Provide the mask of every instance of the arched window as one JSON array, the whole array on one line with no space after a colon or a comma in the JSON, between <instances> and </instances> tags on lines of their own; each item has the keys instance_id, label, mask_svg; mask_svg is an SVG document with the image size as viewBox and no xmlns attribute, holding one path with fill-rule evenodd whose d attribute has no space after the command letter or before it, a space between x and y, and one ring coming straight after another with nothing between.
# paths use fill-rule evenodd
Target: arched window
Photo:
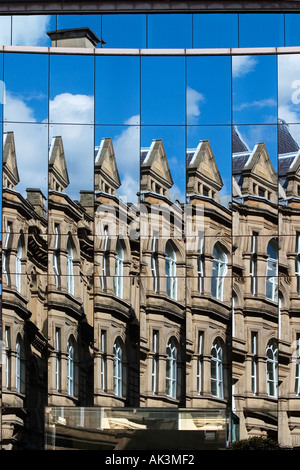
<instances>
[{"instance_id":1,"label":"arched window","mask_svg":"<svg viewBox=\"0 0 300 470\"><path fill-rule=\"evenodd\" d=\"M122 364L123 356L122 346L119 339L117 339L114 344L113 349L113 386L114 394L117 396L122 397L123 393L123 362Z\"/></svg>"},{"instance_id":2,"label":"arched window","mask_svg":"<svg viewBox=\"0 0 300 470\"><path fill-rule=\"evenodd\" d=\"M267 394L271 397L277 397L277 392L278 370L278 348L276 340L272 338L269 342L266 349L266 370L267 390Z\"/></svg>"},{"instance_id":3,"label":"arched window","mask_svg":"<svg viewBox=\"0 0 300 470\"><path fill-rule=\"evenodd\" d=\"M102 275L100 278L101 285L102 289L106 289L106 278L108 275L108 265L109 259L107 249L108 251L108 243L109 239L108 226L104 226L104 236L103 247L102 266Z\"/></svg>"},{"instance_id":4,"label":"arched window","mask_svg":"<svg viewBox=\"0 0 300 470\"><path fill-rule=\"evenodd\" d=\"M213 253L213 258L214 256L213 262L211 286L212 296L219 300L223 300L224 279L227 272L227 257L225 253L221 247L219 243L214 246Z\"/></svg>"},{"instance_id":5,"label":"arched window","mask_svg":"<svg viewBox=\"0 0 300 470\"><path fill-rule=\"evenodd\" d=\"M177 393L177 348L175 342L172 337L167 345L166 352L167 356L166 361L166 394L170 397L176 399Z\"/></svg>"},{"instance_id":6,"label":"arched window","mask_svg":"<svg viewBox=\"0 0 300 470\"><path fill-rule=\"evenodd\" d=\"M202 294L203 292L203 287L204 271L204 267L203 250L203 246L204 240L202 236L199 241L198 258L197 262L198 280L198 290L199 294Z\"/></svg>"},{"instance_id":7,"label":"arched window","mask_svg":"<svg viewBox=\"0 0 300 470\"><path fill-rule=\"evenodd\" d=\"M124 256L124 252L123 248L119 239L118 239L116 248L115 265L114 287L115 293L118 297L122 298L123 296L123 270Z\"/></svg>"},{"instance_id":8,"label":"arched window","mask_svg":"<svg viewBox=\"0 0 300 470\"><path fill-rule=\"evenodd\" d=\"M5 329L5 385L7 389L10 389L11 385L11 331L10 327L6 326Z\"/></svg>"},{"instance_id":9,"label":"arched window","mask_svg":"<svg viewBox=\"0 0 300 470\"><path fill-rule=\"evenodd\" d=\"M71 237L68 238L67 247L67 284L68 292L73 295L74 295L74 280L73 261L73 249L71 239Z\"/></svg>"},{"instance_id":10,"label":"arched window","mask_svg":"<svg viewBox=\"0 0 300 470\"><path fill-rule=\"evenodd\" d=\"M61 329L57 327L55 330L55 341L56 357L55 370L56 386L56 390L60 391L61 387Z\"/></svg>"},{"instance_id":11,"label":"arched window","mask_svg":"<svg viewBox=\"0 0 300 470\"><path fill-rule=\"evenodd\" d=\"M54 230L54 242L53 261L53 268L55 280L55 284L58 289L59 283L59 276L60 272L59 267L59 225L55 223Z\"/></svg>"},{"instance_id":12,"label":"arched window","mask_svg":"<svg viewBox=\"0 0 300 470\"><path fill-rule=\"evenodd\" d=\"M7 224L7 229L4 241L3 248L3 252L2 271L5 275L7 285L9 285L9 256L7 251L10 246L12 229L12 225L9 221Z\"/></svg>"},{"instance_id":13,"label":"arched window","mask_svg":"<svg viewBox=\"0 0 300 470\"><path fill-rule=\"evenodd\" d=\"M153 278L153 290L156 294L157 293L158 289L158 263L157 244L157 235L153 233L151 252L152 250L151 257L151 270Z\"/></svg>"},{"instance_id":14,"label":"arched window","mask_svg":"<svg viewBox=\"0 0 300 470\"><path fill-rule=\"evenodd\" d=\"M224 398L223 371L223 355L222 346L220 340L216 339L211 349L211 392L213 396L220 398Z\"/></svg>"},{"instance_id":15,"label":"arched window","mask_svg":"<svg viewBox=\"0 0 300 470\"><path fill-rule=\"evenodd\" d=\"M21 237L20 237L18 242L16 258L16 287L18 292L21 292L22 271L22 244Z\"/></svg>"},{"instance_id":16,"label":"arched window","mask_svg":"<svg viewBox=\"0 0 300 470\"><path fill-rule=\"evenodd\" d=\"M176 267L176 254L172 244L169 240L166 245L165 256L166 254L165 263L165 270L167 286L166 285L167 295L172 299L176 300L177 296L177 290Z\"/></svg>"},{"instance_id":17,"label":"arched window","mask_svg":"<svg viewBox=\"0 0 300 470\"><path fill-rule=\"evenodd\" d=\"M16 372L15 370L16 376L16 389L18 393L24 393L25 377L25 370L23 360L23 344L21 339L18 335L16 342Z\"/></svg>"},{"instance_id":18,"label":"arched window","mask_svg":"<svg viewBox=\"0 0 300 470\"><path fill-rule=\"evenodd\" d=\"M267 262L266 285L266 297L271 300L276 301L278 300L278 247L276 239L272 239L269 243L267 249L268 258Z\"/></svg>"},{"instance_id":19,"label":"arched window","mask_svg":"<svg viewBox=\"0 0 300 470\"><path fill-rule=\"evenodd\" d=\"M74 359L75 361L74 352L74 347L73 342L70 338L67 345L67 351L68 355L67 360L67 389L68 393L70 396L74 396L75 388L75 368Z\"/></svg>"}]
</instances>

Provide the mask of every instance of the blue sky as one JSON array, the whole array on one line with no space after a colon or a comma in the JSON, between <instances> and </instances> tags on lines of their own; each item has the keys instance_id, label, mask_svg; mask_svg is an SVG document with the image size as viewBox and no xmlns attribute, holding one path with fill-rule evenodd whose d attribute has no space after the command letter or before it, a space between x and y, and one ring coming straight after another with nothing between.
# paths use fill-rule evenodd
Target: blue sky
<instances>
[{"instance_id":1,"label":"blue sky","mask_svg":"<svg viewBox=\"0 0 300 470\"><path fill-rule=\"evenodd\" d=\"M99 145L102 137L112 137L123 186L119 193L134 198L139 187L139 147L149 147L153 139L162 137L174 182L173 196L184 200L185 180L185 149L198 146L199 140L209 139L224 183L223 195L231 195L231 123L235 124L251 149L259 141L264 141L273 164L276 169L276 129L277 115L289 123L294 136L300 143L300 110L300 61L297 56L288 55L277 58L273 55L253 55L227 56L187 57L174 56L168 57L103 56L99 57L53 56L33 54L6 54L4 61L4 78L6 89L6 103L4 107L4 131L14 130L17 143L17 154L22 181L19 190L32 185L31 175L35 174L35 183L44 188L47 180L47 150L54 135L62 135L64 143L71 182L69 189L70 195L78 199L80 189L93 189L93 147ZM58 28L89 26L99 38L102 34L107 43L104 47L164 48L199 47L242 47L292 45L300 44L295 28L299 15L183 15L117 15L67 15L14 18L0 16L0 43L39 46L51 45L46 32ZM254 25L259 34L253 34Z\"/></svg>"}]
</instances>

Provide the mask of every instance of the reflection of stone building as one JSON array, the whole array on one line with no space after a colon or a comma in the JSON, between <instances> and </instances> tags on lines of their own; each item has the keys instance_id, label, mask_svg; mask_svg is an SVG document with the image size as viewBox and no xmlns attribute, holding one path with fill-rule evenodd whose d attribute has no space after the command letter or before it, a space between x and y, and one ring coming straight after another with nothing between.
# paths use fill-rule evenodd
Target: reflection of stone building
<instances>
[{"instance_id":1,"label":"reflection of stone building","mask_svg":"<svg viewBox=\"0 0 300 470\"><path fill-rule=\"evenodd\" d=\"M279 129L279 151L278 166L279 188L279 223L280 243L279 262L281 273L279 288L279 352L280 363L279 372L279 412L280 420L278 425L279 439L282 444L289 447L299 447L300 443L299 401L300 389L300 375L299 362L300 350L299 346L300 332L299 314L300 310L300 272L299 268L300 236L300 193L299 188L300 180L299 176L300 154L299 146L292 137L287 126L284 122L280 122Z\"/></svg>"},{"instance_id":2,"label":"reflection of stone building","mask_svg":"<svg viewBox=\"0 0 300 470\"><path fill-rule=\"evenodd\" d=\"M5 448L42 447L44 406L63 407L183 408L201 410L232 411L239 424L240 438L255 435L278 437L285 446L298 446L298 424L296 400L300 392L298 302L300 287L299 274L298 171L299 149L283 123L279 128L279 143L282 149L279 159L278 178L263 142L249 150L235 128L233 134L232 201L229 207L223 205L219 195L223 182L209 141L200 141L198 147L187 151L186 202L171 203L169 195L173 180L162 140L157 139L141 151L139 205L126 204L116 195L121 183L111 138L105 138L95 150L94 191L81 191L81 201L74 201L68 195L69 178L62 137L54 137L51 143L49 158L49 188L47 201L39 189L27 189L27 199L15 190L19 179L13 133L5 134L3 150L3 300L2 323L6 360L2 375L2 437Z\"/></svg>"},{"instance_id":3,"label":"reflection of stone building","mask_svg":"<svg viewBox=\"0 0 300 470\"><path fill-rule=\"evenodd\" d=\"M240 421L240 437L245 438L254 435L277 437L277 426L278 420L277 409L278 315L278 232L277 175L273 167L264 144L259 142L251 152L242 141L236 129L234 129L233 142L233 201L232 206L233 216L233 326L232 343L233 365L232 375L233 385L233 409Z\"/></svg>"}]
</instances>

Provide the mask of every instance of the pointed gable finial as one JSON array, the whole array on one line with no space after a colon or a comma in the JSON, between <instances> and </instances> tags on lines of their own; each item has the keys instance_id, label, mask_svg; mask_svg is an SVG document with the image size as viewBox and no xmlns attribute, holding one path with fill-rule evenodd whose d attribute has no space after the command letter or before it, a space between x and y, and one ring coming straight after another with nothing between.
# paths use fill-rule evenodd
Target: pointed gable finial
<instances>
[{"instance_id":1,"label":"pointed gable finial","mask_svg":"<svg viewBox=\"0 0 300 470\"><path fill-rule=\"evenodd\" d=\"M18 171L16 154L14 136L14 132L8 132L3 134L3 187L9 188L14 190L16 185L18 184L20 180Z\"/></svg>"},{"instance_id":2,"label":"pointed gable finial","mask_svg":"<svg viewBox=\"0 0 300 470\"><path fill-rule=\"evenodd\" d=\"M49 189L54 191L65 192L65 190L70 183L67 168L62 138L61 136L57 136L52 138L49 154Z\"/></svg>"}]
</instances>

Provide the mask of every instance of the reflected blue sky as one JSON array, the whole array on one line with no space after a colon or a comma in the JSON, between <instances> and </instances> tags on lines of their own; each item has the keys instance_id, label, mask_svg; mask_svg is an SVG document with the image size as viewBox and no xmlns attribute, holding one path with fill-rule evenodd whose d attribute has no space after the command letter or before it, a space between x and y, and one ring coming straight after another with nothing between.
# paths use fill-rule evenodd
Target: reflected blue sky
<instances>
[{"instance_id":1,"label":"reflected blue sky","mask_svg":"<svg viewBox=\"0 0 300 470\"><path fill-rule=\"evenodd\" d=\"M172 197L184 201L186 148L196 147L200 140L209 140L224 182L223 195L230 195L231 124L237 124L239 131L251 149L259 142L264 141L275 169L277 156L277 117L291 123L300 123L300 61L297 55L288 55L277 57L272 55L257 55L188 57L86 56L65 55L11 54L0 55L0 73L4 72L6 91L6 103L4 107L4 131L15 129L17 144L22 148L16 152L26 164L22 170L27 176L33 154L28 141L34 138L42 150L32 160L40 159L41 185L44 185L44 173L47 163L46 151L53 135L63 135L73 181L69 189L75 198L79 200L79 189L92 189L93 147L99 145L102 137L111 137L115 146L116 156L123 186L118 193L125 192L135 201L139 185L139 147L150 147L153 139L162 138L174 182ZM300 15L193 14L177 15L125 14L81 15L74 14L17 17L0 17L0 43L33 46L50 46L50 41L46 31L87 26L106 41L105 48L195 48L300 45ZM46 133L44 125L49 117L50 124ZM24 185L31 183L25 175ZM300 143L300 134L294 138Z\"/></svg>"},{"instance_id":2,"label":"reflected blue sky","mask_svg":"<svg viewBox=\"0 0 300 470\"><path fill-rule=\"evenodd\" d=\"M232 94L233 122L240 124L256 124L277 123L277 57L270 55L253 56L245 55L232 57Z\"/></svg>"},{"instance_id":3,"label":"reflected blue sky","mask_svg":"<svg viewBox=\"0 0 300 470\"><path fill-rule=\"evenodd\" d=\"M151 14L82 14L10 16L0 16L0 44L10 45L47 46L51 45L46 32L57 29L64 29L82 27L89 27L99 38L103 37L106 42L104 47L117 48L220 48L241 47L275 47L299 45L299 14L295 13L288 14L278 13L231 13L223 14L219 13Z\"/></svg>"}]
</instances>

